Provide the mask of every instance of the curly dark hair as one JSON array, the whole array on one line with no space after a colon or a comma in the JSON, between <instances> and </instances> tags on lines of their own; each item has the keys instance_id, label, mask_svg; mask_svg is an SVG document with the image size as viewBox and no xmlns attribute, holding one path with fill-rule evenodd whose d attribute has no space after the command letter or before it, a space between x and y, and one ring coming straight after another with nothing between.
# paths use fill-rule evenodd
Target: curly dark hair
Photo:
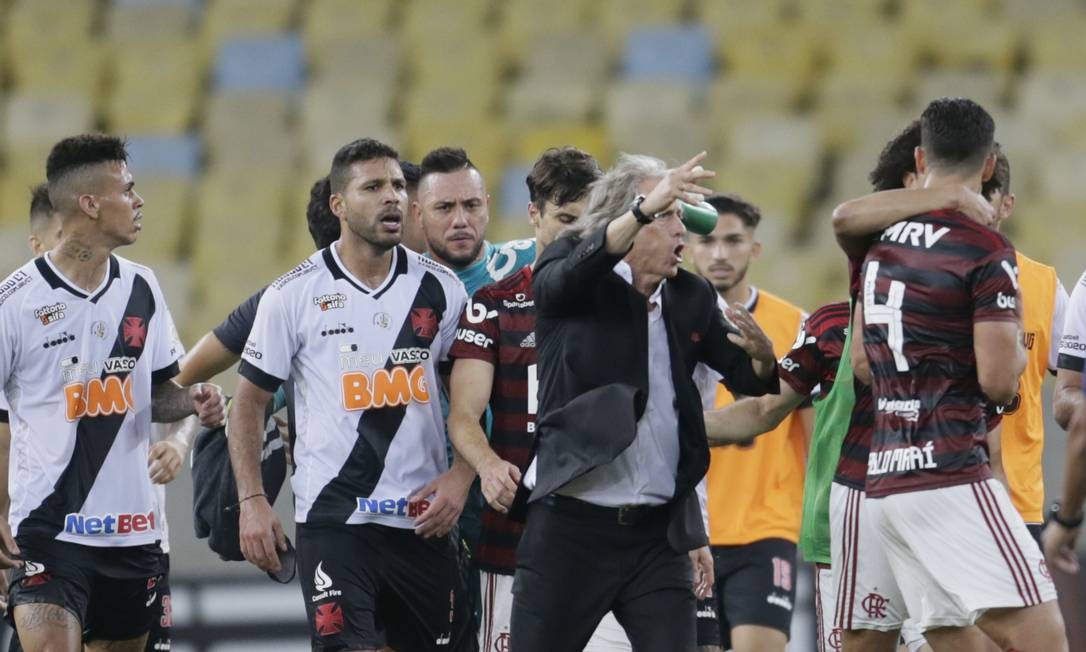
<instances>
[{"instance_id":1,"label":"curly dark hair","mask_svg":"<svg viewBox=\"0 0 1086 652\"><path fill-rule=\"evenodd\" d=\"M306 217L308 229L317 249L325 249L340 237L340 223L338 218L330 209L331 183L327 176L316 181L311 188L309 201L306 211Z\"/></svg>"},{"instance_id":2,"label":"curly dark hair","mask_svg":"<svg viewBox=\"0 0 1086 652\"><path fill-rule=\"evenodd\" d=\"M908 173L916 171L914 150L921 144L921 125L919 120L915 120L907 126L897 135L886 144L880 154L876 167L867 176L875 191L879 191L904 188L903 178Z\"/></svg>"},{"instance_id":3,"label":"curly dark hair","mask_svg":"<svg viewBox=\"0 0 1086 652\"><path fill-rule=\"evenodd\" d=\"M603 175L597 161L589 154L579 149L567 146L567 147L547 149L534 164L526 179L531 201L541 212L547 202L558 206L576 201L587 195L590 185Z\"/></svg>"}]
</instances>

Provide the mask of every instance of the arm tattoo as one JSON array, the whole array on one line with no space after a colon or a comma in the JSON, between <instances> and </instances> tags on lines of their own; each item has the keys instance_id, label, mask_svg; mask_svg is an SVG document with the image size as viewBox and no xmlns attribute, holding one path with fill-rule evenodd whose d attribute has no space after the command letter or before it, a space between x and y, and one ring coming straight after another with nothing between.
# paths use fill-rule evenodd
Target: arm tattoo
<instances>
[{"instance_id":1,"label":"arm tattoo","mask_svg":"<svg viewBox=\"0 0 1086 652\"><path fill-rule=\"evenodd\" d=\"M34 632L50 628L73 629L80 629L80 624L76 616L66 609L58 605L43 603L34 603L16 606L16 623L18 632Z\"/></svg>"},{"instance_id":2,"label":"arm tattoo","mask_svg":"<svg viewBox=\"0 0 1086 652\"><path fill-rule=\"evenodd\" d=\"M171 380L162 383L153 387L151 396L152 402L152 421L159 423L173 423L190 415L195 414L186 389L179 386Z\"/></svg>"}]
</instances>

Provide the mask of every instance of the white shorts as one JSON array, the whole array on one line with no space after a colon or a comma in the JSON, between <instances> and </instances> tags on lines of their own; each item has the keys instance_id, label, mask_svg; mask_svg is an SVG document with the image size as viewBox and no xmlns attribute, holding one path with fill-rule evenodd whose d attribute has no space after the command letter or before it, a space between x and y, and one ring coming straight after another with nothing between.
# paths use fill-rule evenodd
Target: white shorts
<instances>
[{"instance_id":1,"label":"white shorts","mask_svg":"<svg viewBox=\"0 0 1086 652\"><path fill-rule=\"evenodd\" d=\"M481 623L479 631L479 652L506 652L510 649L510 629L513 598L512 591L514 576L481 571ZM608 612L599 625L585 648L585 652L630 652L632 647L624 631L612 613Z\"/></svg>"},{"instance_id":2,"label":"white shorts","mask_svg":"<svg viewBox=\"0 0 1086 652\"><path fill-rule=\"evenodd\" d=\"M1057 599L1056 591L1039 548L1012 504L1003 486L993 479L954 486L902 493L866 501L866 510L879 532L890 564L910 613L923 631L937 627L958 627L972 625L987 609L1026 607Z\"/></svg>"},{"instance_id":3,"label":"white shorts","mask_svg":"<svg viewBox=\"0 0 1086 652\"><path fill-rule=\"evenodd\" d=\"M823 564L816 564L815 573L815 594L816 622L818 641L816 652L835 652L842 648L841 630L834 625L836 594L831 566Z\"/></svg>"},{"instance_id":4,"label":"white shorts","mask_svg":"<svg viewBox=\"0 0 1086 652\"><path fill-rule=\"evenodd\" d=\"M909 612L888 560L879 534L869 513L870 502L862 491L834 482L831 487L830 504L830 523L834 600L831 604L835 627L844 630L866 630L889 631L901 628Z\"/></svg>"}]
</instances>

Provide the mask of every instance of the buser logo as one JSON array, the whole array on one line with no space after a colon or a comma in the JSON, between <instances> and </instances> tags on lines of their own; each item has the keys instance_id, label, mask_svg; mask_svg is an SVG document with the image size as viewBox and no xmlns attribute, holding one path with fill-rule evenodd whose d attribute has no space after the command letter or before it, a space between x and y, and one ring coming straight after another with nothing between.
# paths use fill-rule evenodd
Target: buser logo
<instances>
[{"instance_id":1,"label":"buser logo","mask_svg":"<svg viewBox=\"0 0 1086 652\"><path fill-rule=\"evenodd\" d=\"M424 368L418 365L409 372L406 368L398 366L391 369L379 369L371 373L359 372L350 372L342 374L343 407L349 411L398 406L411 402L428 403L430 399Z\"/></svg>"},{"instance_id":2,"label":"buser logo","mask_svg":"<svg viewBox=\"0 0 1086 652\"><path fill-rule=\"evenodd\" d=\"M122 413L135 409L132 393L131 375L122 380L115 376L108 376L103 379L93 378L83 383L77 382L64 386L67 421L72 422L85 416L92 417Z\"/></svg>"}]
</instances>

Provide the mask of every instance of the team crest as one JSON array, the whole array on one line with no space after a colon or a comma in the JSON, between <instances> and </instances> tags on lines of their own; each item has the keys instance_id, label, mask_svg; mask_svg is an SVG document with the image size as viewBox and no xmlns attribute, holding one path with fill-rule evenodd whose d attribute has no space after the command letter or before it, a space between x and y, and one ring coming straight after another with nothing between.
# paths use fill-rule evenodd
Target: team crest
<instances>
[{"instance_id":1,"label":"team crest","mask_svg":"<svg viewBox=\"0 0 1086 652\"><path fill-rule=\"evenodd\" d=\"M139 348L143 347L146 337L146 323L144 319L140 317L129 316L124 318L122 325L122 335L126 345L135 348Z\"/></svg>"},{"instance_id":2,"label":"team crest","mask_svg":"<svg viewBox=\"0 0 1086 652\"><path fill-rule=\"evenodd\" d=\"M314 614L315 628L319 636L330 636L342 632L344 625L344 618L342 610L338 602L333 601L328 603L322 604L317 606Z\"/></svg>"},{"instance_id":3,"label":"team crest","mask_svg":"<svg viewBox=\"0 0 1086 652\"><path fill-rule=\"evenodd\" d=\"M412 324L412 329L416 336L426 339L432 339L436 336L438 328L438 319L433 309L427 308L416 308L411 311L410 317Z\"/></svg>"}]
</instances>

